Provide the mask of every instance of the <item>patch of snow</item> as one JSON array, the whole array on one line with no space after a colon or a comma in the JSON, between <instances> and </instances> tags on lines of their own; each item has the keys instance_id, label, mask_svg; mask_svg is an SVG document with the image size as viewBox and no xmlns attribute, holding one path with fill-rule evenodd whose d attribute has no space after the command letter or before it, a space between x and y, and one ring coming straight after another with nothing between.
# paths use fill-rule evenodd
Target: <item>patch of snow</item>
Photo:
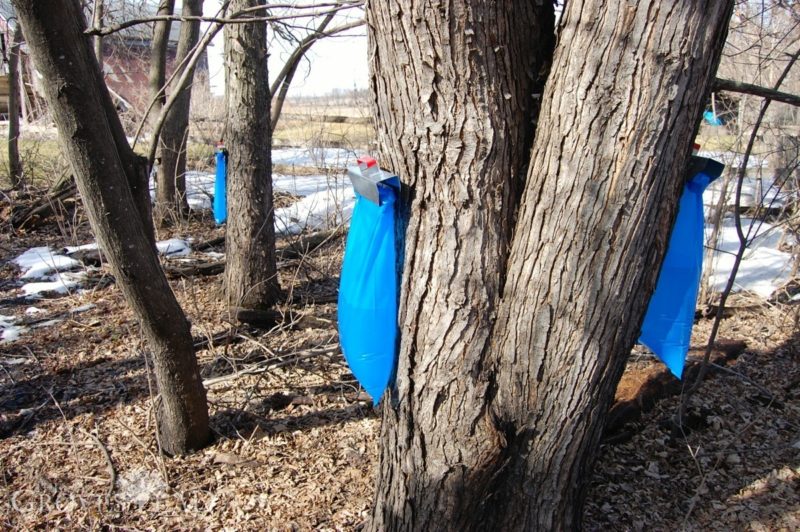
<instances>
[{"instance_id":1,"label":"patch of snow","mask_svg":"<svg viewBox=\"0 0 800 532\"><path fill-rule=\"evenodd\" d=\"M209 251L211 252L205 252L205 255L210 258L219 260L225 258L225 254L224 253Z\"/></svg>"},{"instance_id":2,"label":"patch of snow","mask_svg":"<svg viewBox=\"0 0 800 532\"><path fill-rule=\"evenodd\" d=\"M7 327L0 328L1 333L0 338L0 343L8 343L17 340L21 335L25 328L11 325Z\"/></svg>"},{"instance_id":3,"label":"patch of snow","mask_svg":"<svg viewBox=\"0 0 800 532\"><path fill-rule=\"evenodd\" d=\"M25 329L15 325L17 318L13 316L0 315L0 343L5 343L13 341L17 339Z\"/></svg>"},{"instance_id":4,"label":"patch of snow","mask_svg":"<svg viewBox=\"0 0 800 532\"><path fill-rule=\"evenodd\" d=\"M752 241L744 255L737 274L733 290L738 291L747 290L767 299L777 288L783 285L789 280L792 262L791 254L778 250L779 243L785 238L782 228L766 223L761 223L753 219L743 218L742 222L745 235L750 231ZM734 264L736 252L740 246L733 218L727 218L723 221L712 264L705 266L711 269L709 283L711 290L723 291ZM706 226L706 238L710 236L711 228Z\"/></svg>"},{"instance_id":5,"label":"patch of snow","mask_svg":"<svg viewBox=\"0 0 800 532\"><path fill-rule=\"evenodd\" d=\"M39 314L46 313L46 311L33 306L30 306L32 307L28 307L25 311L25 314L31 316Z\"/></svg>"},{"instance_id":6,"label":"patch of snow","mask_svg":"<svg viewBox=\"0 0 800 532\"><path fill-rule=\"evenodd\" d=\"M355 201L355 194L351 186L346 187L332 188L307 195L303 199L288 207L275 210L275 224L276 232L287 234L297 234L305 228L313 230L331 229L349 223Z\"/></svg>"},{"instance_id":7,"label":"patch of snow","mask_svg":"<svg viewBox=\"0 0 800 532\"><path fill-rule=\"evenodd\" d=\"M86 303L88 304L83 305L70 309L69 313L76 314L80 313L96 308L96 305L91 303Z\"/></svg>"},{"instance_id":8,"label":"patch of snow","mask_svg":"<svg viewBox=\"0 0 800 532\"><path fill-rule=\"evenodd\" d=\"M97 250L99 245L95 242L90 243L78 246L68 246L63 249L66 254L71 254L80 251Z\"/></svg>"},{"instance_id":9,"label":"patch of snow","mask_svg":"<svg viewBox=\"0 0 800 532\"><path fill-rule=\"evenodd\" d=\"M189 171L185 174L187 202L192 210L211 210L213 202L215 175L212 173L193 171Z\"/></svg>"},{"instance_id":10,"label":"patch of snow","mask_svg":"<svg viewBox=\"0 0 800 532\"><path fill-rule=\"evenodd\" d=\"M191 249L186 240L175 238L164 240L164 241L157 242L156 246L160 254L170 257L180 257L189 255L191 253Z\"/></svg>"},{"instance_id":11,"label":"patch of snow","mask_svg":"<svg viewBox=\"0 0 800 532\"><path fill-rule=\"evenodd\" d=\"M40 279L45 277L54 272L69 270L80 266L80 262L67 256L56 254L48 247L36 247L28 250L13 260L24 272L21 279Z\"/></svg>"},{"instance_id":12,"label":"patch of snow","mask_svg":"<svg viewBox=\"0 0 800 532\"><path fill-rule=\"evenodd\" d=\"M753 207L760 204L763 208L776 209L784 207L789 200L789 195L778 186L771 177L761 179L750 177L744 177L742 185L742 191L740 199L740 206L747 208ZM703 195L703 203L707 206L717 205L721 194L722 180L715 180L706 190ZM736 192L735 183L731 183L726 192L725 205L731 207L735 206Z\"/></svg>"},{"instance_id":13,"label":"patch of snow","mask_svg":"<svg viewBox=\"0 0 800 532\"><path fill-rule=\"evenodd\" d=\"M67 294L73 289L79 286L86 277L85 272L71 273L68 272L49 276L46 281L28 283L22 286L22 290L25 295L29 297L38 297L45 293L50 293Z\"/></svg>"}]
</instances>

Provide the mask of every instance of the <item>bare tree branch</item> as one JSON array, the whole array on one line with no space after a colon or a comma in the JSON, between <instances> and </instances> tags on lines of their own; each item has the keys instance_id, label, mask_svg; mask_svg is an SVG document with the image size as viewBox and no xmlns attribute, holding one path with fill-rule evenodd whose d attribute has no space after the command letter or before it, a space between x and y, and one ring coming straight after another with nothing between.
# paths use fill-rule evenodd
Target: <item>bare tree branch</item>
<instances>
[{"instance_id":1,"label":"bare tree branch","mask_svg":"<svg viewBox=\"0 0 800 532\"><path fill-rule=\"evenodd\" d=\"M330 36L364 25L364 19L339 26L330 30L324 31L336 13L330 13L319 25L316 30L307 36L299 43L286 62L274 81L270 89L270 94L272 102L271 127L274 131L281 114L282 108L292 80L302 59L315 42L321 38Z\"/></svg>"},{"instance_id":2,"label":"bare tree branch","mask_svg":"<svg viewBox=\"0 0 800 532\"><path fill-rule=\"evenodd\" d=\"M712 91L720 91L733 92L753 95L788 104L794 106L800 106L800 96L757 85L731 80L718 78L713 81Z\"/></svg>"},{"instance_id":3,"label":"bare tree branch","mask_svg":"<svg viewBox=\"0 0 800 532\"><path fill-rule=\"evenodd\" d=\"M317 17L363 5L363 0L348 1L303 5L279 4L260 6L242 10L232 14L228 17L184 16L175 15L167 16L157 16L127 20L121 23L101 28L95 28L87 29L85 33L94 36L103 36L115 33L134 26L162 21L197 21L224 24L234 23L239 24L257 22L271 22L290 19ZM299 10L312 9L318 10L304 13L292 13L280 15L273 15L258 17L247 17L243 15L275 8L282 8ZM327 8L319 10L323 7Z\"/></svg>"}]
</instances>

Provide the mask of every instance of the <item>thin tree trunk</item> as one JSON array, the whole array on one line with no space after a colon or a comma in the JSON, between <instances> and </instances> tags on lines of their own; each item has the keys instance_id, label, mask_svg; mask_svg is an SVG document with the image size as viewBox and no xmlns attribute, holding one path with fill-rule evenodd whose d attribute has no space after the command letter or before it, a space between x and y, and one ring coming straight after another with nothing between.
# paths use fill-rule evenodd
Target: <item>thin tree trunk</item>
<instances>
[{"instance_id":1,"label":"thin tree trunk","mask_svg":"<svg viewBox=\"0 0 800 532\"><path fill-rule=\"evenodd\" d=\"M408 229L400 314L401 341L395 401L385 401L377 496L371 524L373 530L567 530L580 528L584 493L607 411L654 286L675 211L699 117L723 45L732 2L568 2L561 19L558 45L548 79L520 209L500 191L514 179L504 158L488 159L517 131L488 126L517 117L482 93L516 101L517 93L509 88L510 69L494 62L508 54L516 59L541 46L530 21L518 26L523 6L464 0L441 10L403 2L369 3L370 52L382 157L411 185L411 218ZM471 105L478 105L463 127L437 127L436 116L457 120ZM468 103L444 96L443 87L464 85ZM501 221L518 215L509 260L505 251L511 232ZM461 53L469 62L451 65Z\"/></svg>"},{"instance_id":2,"label":"thin tree trunk","mask_svg":"<svg viewBox=\"0 0 800 532\"><path fill-rule=\"evenodd\" d=\"M226 115L225 140L229 152L228 165L228 209L225 280L227 301L230 307L265 308L275 303L279 293L275 253L274 217L272 199L271 158L270 99L267 69L266 25L262 23L228 24L225 30L226 81ZM263 0L233 0L230 5L231 12L258 5L264 5Z\"/></svg>"},{"instance_id":3,"label":"thin tree trunk","mask_svg":"<svg viewBox=\"0 0 800 532\"><path fill-rule=\"evenodd\" d=\"M193 350L190 327L171 290L139 216L129 186L125 163L127 143L121 145L109 120L107 106L110 100L84 31L79 3L72 1L52 3L32 0L13 0L17 14L24 27L29 48L43 80L45 96L66 155L71 164L95 234L108 259L117 282L140 322L152 353L161 401L157 412L162 446L168 453L181 454L203 447L209 438L208 414L205 396Z\"/></svg>"},{"instance_id":4,"label":"thin tree trunk","mask_svg":"<svg viewBox=\"0 0 800 532\"><path fill-rule=\"evenodd\" d=\"M8 110L9 116L8 139L9 175L13 189L20 189L23 185L23 169L19 153L18 143L20 132L19 122L20 118L20 60L20 47L22 40L22 28L18 22L14 29L8 57L9 78L8 83L9 87Z\"/></svg>"},{"instance_id":5,"label":"thin tree trunk","mask_svg":"<svg viewBox=\"0 0 800 532\"><path fill-rule=\"evenodd\" d=\"M171 20L160 20L155 23L151 45L150 68L148 81L150 98L155 102L151 110L152 116L159 116L167 95L163 90L166 79L167 52L171 27ZM175 0L161 0L157 12L157 16L169 16L173 14Z\"/></svg>"},{"instance_id":6,"label":"thin tree trunk","mask_svg":"<svg viewBox=\"0 0 800 532\"><path fill-rule=\"evenodd\" d=\"M93 27L98 28L102 27L104 15L104 0L94 0L93 15ZM101 72L103 72L103 35L95 35L93 38L93 43L94 53Z\"/></svg>"},{"instance_id":7,"label":"thin tree trunk","mask_svg":"<svg viewBox=\"0 0 800 532\"><path fill-rule=\"evenodd\" d=\"M191 81L194 71L192 66L189 83L182 89L168 113L160 138L160 163L158 167L158 179L156 195L156 217L161 224L175 217L181 217L188 212L185 181L186 163L186 150L191 100ZM199 40L200 21L183 21L181 25L176 60L179 65L190 53ZM201 16L203 0L183 0L182 16Z\"/></svg>"}]
</instances>

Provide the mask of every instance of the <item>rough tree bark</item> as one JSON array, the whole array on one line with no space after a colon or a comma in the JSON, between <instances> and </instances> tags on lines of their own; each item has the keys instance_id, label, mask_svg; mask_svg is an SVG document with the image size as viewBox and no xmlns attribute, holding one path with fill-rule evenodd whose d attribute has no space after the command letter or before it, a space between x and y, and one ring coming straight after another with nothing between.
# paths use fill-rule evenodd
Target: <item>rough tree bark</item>
<instances>
[{"instance_id":1,"label":"rough tree bark","mask_svg":"<svg viewBox=\"0 0 800 532\"><path fill-rule=\"evenodd\" d=\"M20 48L22 40L22 29L20 24L16 24L12 35L12 39L8 55L8 83L9 87L8 108L9 118L8 139L9 176L13 189L20 189L23 185L23 169L20 157L18 143L20 132L19 124L20 116L20 89L22 85L20 81Z\"/></svg>"},{"instance_id":2,"label":"rough tree bark","mask_svg":"<svg viewBox=\"0 0 800 532\"><path fill-rule=\"evenodd\" d=\"M160 224L185 215L188 211L185 180L186 164L186 150L191 99L191 77L194 69L192 68L189 83L181 89L178 97L170 108L160 138L160 162L158 169L156 192L156 218ZM183 21L181 24L176 59L178 65L187 58L199 40L200 21ZM201 16L203 0L183 0L182 16Z\"/></svg>"},{"instance_id":3,"label":"rough tree bark","mask_svg":"<svg viewBox=\"0 0 800 532\"><path fill-rule=\"evenodd\" d=\"M93 229L108 259L118 284L139 320L152 353L161 402L157 411L162 445L167 453L182 454L202 447L209 439L208 414L205 395L193 350L190 327L169 286L136 208L126 173L125 161L127 142L116 137L106 106L110 99L86 36L80 5L74 0L55 3L41 0L14 0L13 4L24 29L29 49L43 79L45 96L65 153L72 166Z\"/></svg>"},{"instance_id":4,"label":"rough tree bark","mask_svg":"<svg viewBox=\"0 0 800 532\"><path fill-rule=\"evenodd\" d=\"M271 160L270 97L267 70L267 53L266 26L263 22L225 25L226 103L225 141L229 151L228 168L228 216L226 238L226 268L225 275L226 297L230 307L266 308L275 303L279 293L275 252L274 218L272 197ZM233 0L228 9L232 12L264 4L264 0Z\"/></svg>"},{"instance_id":5,"label":"rough tree bark","mask_svg":"<svg viewBox=\"0 0 800 532\"><path fill-rule=\"evenodd\" d=\"M424 530L450 527L455 530L468 528L482 497L469 493L468 478L502 445L489 422L472 423L486 411L487 385L475 376L487 349L502 289L515 212L524 179L532 139L535 96L542 91L540 75L551 55L554 16L552 6L517 0L506 0L492 3L458 1L440 9L436 3L424 2L412 7L408 2L370 3L367 10L375 117L377 122L381 161L400 176L406 186L402 203L411 202L400 312L401 342L397 397L384 402L380 475L372 523L372 529Z\"/></svg>"},{"instance_id":6,"label":"rough tree bark","mask_svg":"<svg viewBox=\"0 0 800 532\"><path fill-rule=\"evenodd\" d=\"M732 3L706 1L568 2L559 25L559 37L529 158L519 131L529 129L530 111L522 103L540 91L520 82L523 73L540 72L545 61L542 41L552 26L552 2L458 0L443 6L435 2L370 2L367 7L373 92L381 159L409 185L403 196L410 209L399 317L401 340L396 389L384 403L377 493L370 526L374 530L560 530L580 528L584 490L607 410L628 354L634 342L662 260L700 113L723 45ZM523 197L519 200L520 169L529 162Z\"/></svg>"},{"instance_id":7,"label":"rough tree bark","mask_svg":"<svg viewBox=\"0 0 800 532\"><path fill-rule=\"evenodd\" d=\"M150 97L154 104L151 110L151 116L159 116L167 97L163 90L166 80L167 51L171 26L171 20L161 20L155 22L151 45L150 64L148 83ZM157 12L157 16L172 16L174 9L174 0L160 0Z\"/></svg>"}]
</instances>

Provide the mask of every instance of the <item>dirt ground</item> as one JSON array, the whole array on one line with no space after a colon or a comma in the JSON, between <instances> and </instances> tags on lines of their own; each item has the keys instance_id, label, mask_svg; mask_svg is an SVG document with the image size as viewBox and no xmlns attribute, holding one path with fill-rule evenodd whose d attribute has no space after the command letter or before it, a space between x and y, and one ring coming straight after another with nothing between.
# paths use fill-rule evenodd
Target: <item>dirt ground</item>
<instances>
[{"instance_id":1,"label":"dirt ground","mask_svg":"<svg viewBox=\"0 0 800 532\"><path fill-rule=\"evenodd\" d=\"M7 262L32 246L60 247L92 240L84 223L65 232L56 223L22 233L5 230L0 238L0 314L17 316L31 327L18 340L0 345L0 529L249 530L357 530L363 525L371 504L380 419L343 361L337 342L335 296L343 239L332 239L313 255L282 261L281 282L286 291L285 323L265 332L236 327L227 316L219 295L219 275L172 279L173 289L192 322L216 440L207 449L185 458L160 457L153 427L153 385L139 329L116 286L102 281L107 271L92 272L92 289L29 303L19 300L18 270ZM678 396L660 400L652 411L625 425L625 435L603 443L591 481L584 524L588 530L800 530L800 337L797 331L798 306L755 304L745 298L735 298L736 310L722 323L721 338L746 341L746 349L736 359L716 370L690 402L688 427L681 433L670 422L680 400ZM193 236L195 243L223 235L206 217L160 233L159 238ZM636 351L629 362L630 372L662 370L648 355ZM707 337L711 322L701 318L694 333L698 347ZM78 314L69 311L88 304L95 306ZM25 314L32 305L45 312Z\"/></svg>"}]
</instances>

